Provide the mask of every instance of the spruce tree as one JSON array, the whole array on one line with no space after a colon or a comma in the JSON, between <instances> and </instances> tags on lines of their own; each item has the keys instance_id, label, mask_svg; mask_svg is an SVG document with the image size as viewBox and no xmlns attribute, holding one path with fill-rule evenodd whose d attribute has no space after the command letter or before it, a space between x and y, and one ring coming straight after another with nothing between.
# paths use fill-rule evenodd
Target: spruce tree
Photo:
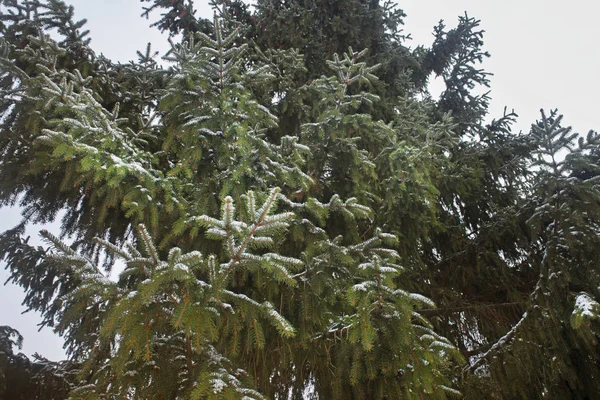
<instances>
[{"instance_id":1,"label":"spruce tree","mask_svg":"<svg viewBox=\"0 0 600 400\"><path fill-rule=\"evenodd\" d=\"M24 339L19 332L9 326L0 326L0 398L19 400L37 399L61 400L67 397L76 379L77 366L69 361L51 362L36 353L32 362L24 353L15 353L15 350L20 350Z\"/></svg>"},{"instance_id":2,"label":"spruce tree","mask_svg":"<svg viewBox=\"0 0 600 400\"><path fill-rule=\"evenodd\" d=\"M24 222L0 235L0 257L7 262L11 280L26 289L25 306L42 313L42 323L64 337L69 362L23 361L15 370L14 331L6 327L0 373L16 373L37 388L54 387L59 398L125 398L416 398L454 398L586 398L597 392L599 287L596 259L600 202L598 182L598 134L579 136L563 125L557 112L546 115L525 134L511 131L516 114L508 112L486 125L488 74L477 65L487 56L478 19L461 15L455 28L435 27L432 47L411 49L401 29L404 13L387 1L259 1L253 13L241 0L213 0L214 20L198 19L191 1L142 0L143 11L161 31L180 34L160 66L150 45L131 64L117 64L93 52L82 21L73 21L73 10L60 0L5 0L0 18L0 150L0 200L3 205L22 205ZM59 235L42 232L47 245L35 248L23 237L27 223L55 221L64 209ZM438 101L427 96L426 83L433 74L443 77L447 87ZM33 365L43 365L45 379L25 371ZM47 31L57 28L59 39L51 39Z\"/></svg>"}]
</instances>

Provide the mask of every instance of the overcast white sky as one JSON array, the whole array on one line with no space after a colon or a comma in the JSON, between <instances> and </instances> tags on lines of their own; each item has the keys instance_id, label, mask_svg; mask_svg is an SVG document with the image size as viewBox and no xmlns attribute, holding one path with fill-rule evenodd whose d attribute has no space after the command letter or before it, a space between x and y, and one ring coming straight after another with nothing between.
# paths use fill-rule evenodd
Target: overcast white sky
<instances>
[{"instance_id":1,"label":"overcast white sky","mask_svg":"<svg viewBox=\"0 0 600 400\"><path fill-rule=\"evenodd\" d=\"M600 92L600 51L598 45L600 30L597 17L600 12L600 3L589 0L572 0L568 2L553 0L510 0L498 1L466 0L400 0L399 5L407 14L405 31L412 34L414 46L431 44L433 28L440 19L444 19L448 26L455 26L457 17L467 11L469 15L482 20L481 26L485 31L485 47L493 56L482 66L494 75L491 80L491 114L501 116L504 105L520 114L518 129L526 130L538 117L540 108L549 109L558 108L565 116L565 122L584 134L590 129L600 130L600 101L596 98ZM136 50L143 50L148 42L152 42L155 49L164 52L167 47L166 39L156 30L148 28L149 22L140 18L141 6L138 0L66 0L74 5L77 18L87 18L94 49L112 59L124 62L136 58ZM47 329L37 332L38 316L32 313L21 315L23 294L19 288L10 285L0 288L0 325L11 325L22 333L25 339L23 352L28 355L38 352L50 359L63 359L62 341ZM0 232L11 227L19 220L15 210L1 209L0 214ZM209 17L211 13L207 0L195 0L196 4L202 14ZM0 285L7 278L7 272L0 268ZM439 92L439 84L433 82L431 93ZM39 227L30 230L33 234Z\"/></svg>"}]
</instances>

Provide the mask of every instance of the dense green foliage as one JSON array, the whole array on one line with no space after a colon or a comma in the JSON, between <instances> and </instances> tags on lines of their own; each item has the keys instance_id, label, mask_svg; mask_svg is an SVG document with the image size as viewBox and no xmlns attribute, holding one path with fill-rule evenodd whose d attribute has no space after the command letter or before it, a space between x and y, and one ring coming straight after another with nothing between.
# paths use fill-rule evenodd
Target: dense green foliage
<instances>
[{"instance_id":1,"label":"dense green foliage","mask_svg":"<svg viewBox=\"0 0 600 400\"><path fill-rule=\"evenodd\" d=\"M486 57L479 21L464 15L453 30L439 23L431 48L410 48L401 27L405 14L391 3L372 0L258 0L253 12L240 0L216 0L214 21L197 19L191 1L142 0L146 16L162 15L154 25L165 32L182 34L160 65L149 45L136 62L121 65L95 54L72 10L59 0L3 0L0 23L0 204L22 206L24 223L0 235L0 256L7 264L11 281L26 289L25 306L42 314L42 323L64 337L69 361L57 364L13 354L21 339L9 326L0 329L0 395L35 398L28 390L42 390L55 398L89 399L320 398L326 399L533 398L581 399L599 392L600 280L597 267L600 212L600 136L594 132L581 136L564 127L558 113L543 114L527 133L511 132L516 115L508 113L486 125L488 74L477 65ZM55 221L63 210L59 237L42 231L47 247L34 247L22 238L27 223ZM432 74L443 77L446 88L438 100L430 98L425 87Z\"/></svg>"}]
</instances>

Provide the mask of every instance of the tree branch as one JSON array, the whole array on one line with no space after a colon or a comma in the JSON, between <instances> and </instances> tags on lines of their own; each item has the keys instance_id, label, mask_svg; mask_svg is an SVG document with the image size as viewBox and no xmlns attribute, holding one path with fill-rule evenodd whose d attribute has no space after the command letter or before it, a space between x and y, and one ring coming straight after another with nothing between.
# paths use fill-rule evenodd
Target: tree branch
<instances>
[{"instance_id":1,"label":"tree branch","mask_svg":"<svg viewBox=\"0 0 600 400\"><path fill-rule=\"evenodd\" d=\"M415 310L420 314L428 317L466 311L486 309L495 309L512 308L516 308L524 305L524 302L508 302L504 303L494 304L493 303L464 306L432 309L427 309Z\"/></svg>"}]
</instances>

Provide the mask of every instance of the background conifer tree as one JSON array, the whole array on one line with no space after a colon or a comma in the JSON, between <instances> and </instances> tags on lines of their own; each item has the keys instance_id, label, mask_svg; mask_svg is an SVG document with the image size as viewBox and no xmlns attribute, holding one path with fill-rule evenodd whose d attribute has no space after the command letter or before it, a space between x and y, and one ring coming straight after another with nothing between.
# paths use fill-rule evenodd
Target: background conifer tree
<instances>
[{"instance_id":1,"label":"background conifer tree","mask_svg":"<svg viewBox=\"0 0 600 400\"><path fill-rule=\"evenodd\" d=\"M15 350L20 350L23 342L23 338L18 331L8 326L0 326L0 397L7 399L23 400L30 399L44 399L59 400L66 399L76 379L77 365L69 361L51 362L35 353L33 362L22 353L15 353Z\"/></svg>"}]
</instances>

